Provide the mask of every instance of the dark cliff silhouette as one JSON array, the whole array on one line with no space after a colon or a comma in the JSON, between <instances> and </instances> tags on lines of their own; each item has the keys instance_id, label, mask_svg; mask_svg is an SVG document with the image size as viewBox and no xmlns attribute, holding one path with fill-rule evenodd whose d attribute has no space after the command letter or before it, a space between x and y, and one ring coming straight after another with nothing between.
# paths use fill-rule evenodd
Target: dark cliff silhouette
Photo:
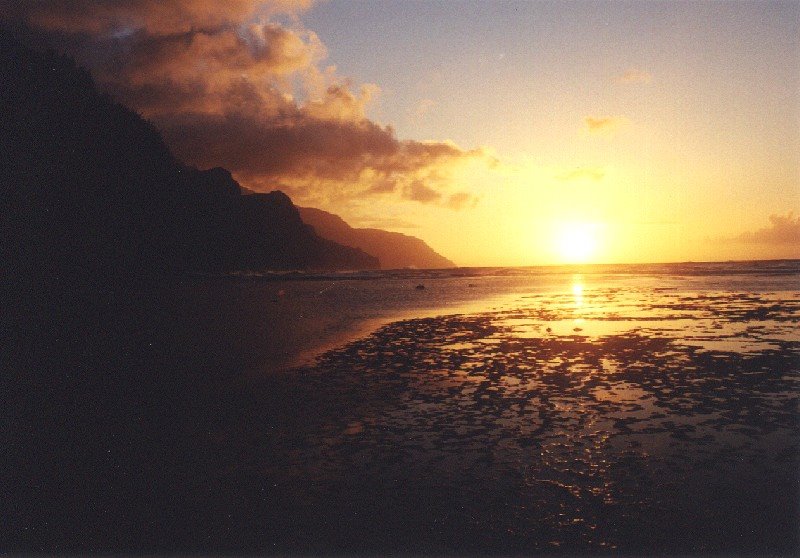
<instances>
[{"instance_id":1,"label":"dark cliff silhouette","mask_svg":"<svg viewBox=\"0 0 800 558\"><path fill-rule=\"evenodd\" d=\"M319 209L300 207L299 211L303 221L313 226L317 234L325 238L344 245L358 248L378 258L382 269L395 269L411 267L418 268L444 268L455 267L454 263L436 252L419 238L399 233L369 228L353 228L337 215Z\"/></svg>"},{"instance_id":2,"label":"dark cliff silhouette","mask_svg":"<svg viewBox=\"0 0 800 558\"><path fill-rule=\"evenodd\" d=\"M185 166L171 155L157 131L137 114L98 93L89 74L63 55L30 51L0 34L0 344L0 437L6 462L0 471L4 508L0 529L0 552L197 552L210 544L219 553L231 548L203 541L220 539L210 533L257 491L234 487L235 498L219 507L220 498L197 498L199 485L214 486L211 463L216 452L201 437L216 425L233 423L243 407L268 412L271 405L242 392L243 371L259 368L267 358L241 339L281 334L261 309L274 303L263 295L247 295L249 282L227 282L186 273L243 269L326 269L378 267L377 258L318 237L282 192L242 197L238 184L224 168L202 171ZM264 516L251 511L244 519Z\"/></svg>"},{"instance_id":3,"label":"dark cliff silhouette","mask_svg":"<svg viewBox=\"0 0 800 558\"><path fill-rule=\"evenodd\" d=\"M188 169L184 171L189 185L187 197L195 214L192 219L185 219L184 234L187 240L182 244L188 252L191 269L218 271L232 270L291 269L333 270L338 269L374 269L378 267L378 260L358 249L341 245L317 235L311 227L303 222L297 209L288 196L279 191L263 194L241 195L242 189L226 169L215 168L207 171Z\"/></svg>"},{"instance_id":4,"label":"dark cliff silhouette","mask_svg":"<svg viewBox=\"0 0 800 558\"><path fill-rule=\"evenodd\" d=\"M242 269L352 269L377 267L377 260L360 251L318 237L300 218L290 199L280 192L242 197L238 185L224 168L201 171L187 167L173 157L157 130L134 112L98 92L89 73L61 54L36 52L2 36L0 43L0 168L3 194L1 268L11 274L29 273L51 277L121 278L190 271L220 271Z\"/></svg>"}]
</instances>

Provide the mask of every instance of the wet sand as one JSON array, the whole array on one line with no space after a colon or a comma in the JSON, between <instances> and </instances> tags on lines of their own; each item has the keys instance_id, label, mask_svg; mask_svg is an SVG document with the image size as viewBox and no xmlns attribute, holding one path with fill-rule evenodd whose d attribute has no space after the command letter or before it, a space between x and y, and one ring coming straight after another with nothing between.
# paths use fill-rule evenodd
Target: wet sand
<instances>
[{"instance_id":1,"label":"wet sand","mask_svg":"<svg viewBox=\"0 0 800 558\"><path fill-rule=\"evenodd\" d=\"M710 295L662 292L642 301L641 293L603 290L531 296L515 309L407 320L389 324L371 335L321 356L315 365L295 370L290 381L273 377L259 385L275 414L247 417L240 433L216 430L215 453L254 442L252 480L280 504L280 535L268 528L262 536L289 552L526 553L530 552L787 553L798 550L800 342L796 334L800 300L738 293ZM291 414L279 410L291 400ZM244 467L232 457L226 466Z\"/></svg>"},{"instance_id":2,"label":"wet sand","mask_svg":"<svg viewBox=\"0 0 800 558\"><path fill-rule=\"evenodd\" d=\"M498 307L519 297L513 296L530 280L500 287L489 279L479 288L471 288L461 279L428 283L428 289L417 290L418 280L408 279L374 281L354 280L262 280L232 277L226 278L190 280L164 289L163 285L139 293L133 301L123 300L117 301L126 306L140 306L141 320L152 318L144 312L156 313L161 327L173 325L177 338L171 343L198 351L213 350L221 368L230 368L229 358L242 360L245 376L254 379L264 375L287 372L297 366L308 363L327 351L364 337L390 323L416 317L429 317L479 308ZM121 313L129 315L132 308L124 308Z\"/></svg>"},{"instance_id":3,"label":"wet sand","mask_svg":"<svg viewBox=\"0 0 800 558\"><path fill-rule=\"evenodd\" d=\"M5 532L10 550L214 553L497 555L542 553L599 554L794 554L800 547L800 432L798 428L800 292L745 291L611 283L575 275L557 288L466 286L472 279L432 282L421 292L402 282L372 291L373 283L208 281L111 296L88 318L53 326L68 349L40 347L27 390L6 391L14 427L6 439L19 466L10 468L13 506ZM16 344L10 354L21 363L35 353L33 345ZM34 375L45 370L67 371L54 387Z\"/></svg>"}]
</instances>

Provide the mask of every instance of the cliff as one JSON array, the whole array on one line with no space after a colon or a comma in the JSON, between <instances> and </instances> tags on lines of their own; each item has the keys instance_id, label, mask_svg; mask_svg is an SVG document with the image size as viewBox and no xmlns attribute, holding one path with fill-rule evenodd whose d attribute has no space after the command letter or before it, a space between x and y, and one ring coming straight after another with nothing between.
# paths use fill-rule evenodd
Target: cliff
<instances>
[{"instance_id":1,"label":"cliff","mask_svg":"<svg viewBox=\"0 0 800 558\"><path fill-rule=\"evenodd\" d=\"M303 221L309 224L322 237L347 246L355 247L378 258L382 269L396 269L409 267L420 268L442 268L455 267L454 263L436 252L420 239L409 235L372 228L353 228L337 215L319 209L300 207L299 211Z\"/></svg>"},{"instance_id":2,"label":"cliff","mask_svg":"<svg viewBox=\"0 0 800 558\"><path fill-rule=\"evenodd\" d=\"M302 220L289 198L280 192L242 197L238 184L224 168L201 171L186 166L174 158L155 128L137 114L97 91L91 76L66 57L51 52L41 53L21 46L0 35L0 171L3 205L0 227L4 240L0 249L0 271L57 277L136 277L188 271L219 271L245 269L354 269L378 267L377 260L355 248L345 247L317 236Z\"/></svg>"}]
</instances>

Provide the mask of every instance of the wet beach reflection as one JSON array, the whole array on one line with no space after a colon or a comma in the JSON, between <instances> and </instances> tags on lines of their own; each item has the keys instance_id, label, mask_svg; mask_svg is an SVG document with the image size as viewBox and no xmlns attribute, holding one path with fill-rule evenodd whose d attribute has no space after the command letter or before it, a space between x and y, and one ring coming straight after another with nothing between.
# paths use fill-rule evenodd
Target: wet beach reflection
<instances>
[{"instance_id":1,"label":"wet beach reflection","mask_svg":"<svg viewBox=\"0 0 800 558\"><path fill-rule=\"evenodd\" d=\"M291 488L293 506L312 506L319 531L335 515L340 531L381 528L383 538L362 537L363 550L383 548L389 539L406 550L443 552L596 551L784 551L797 547L799 342L796 332L800 303L797 297L594 287L576 275L562 292L531 294L498 311L401 321L321 357L315 365L298 371L290 390L302 420L262 434L269 458L259 465L265 479L278 479Z\"/></svg>"}]
</instances>

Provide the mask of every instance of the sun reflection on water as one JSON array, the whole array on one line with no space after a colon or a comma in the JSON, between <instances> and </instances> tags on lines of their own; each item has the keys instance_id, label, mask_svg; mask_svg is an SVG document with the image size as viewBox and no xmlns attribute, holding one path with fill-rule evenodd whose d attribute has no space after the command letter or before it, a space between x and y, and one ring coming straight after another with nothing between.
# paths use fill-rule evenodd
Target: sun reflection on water
<instances>
[{"instance_id":1,"label":"sun reflection on water","mask_svg":"<svg viewBox=\"0 0 800 558\"><path fill-rule=\"evenodd\" d=\"M572 287L571 285L574 300L574 304L577 309L583 306L584 302L584 288L583 277L579 274L575 274L572 278Z\"/></svg>"}]
</instances>

